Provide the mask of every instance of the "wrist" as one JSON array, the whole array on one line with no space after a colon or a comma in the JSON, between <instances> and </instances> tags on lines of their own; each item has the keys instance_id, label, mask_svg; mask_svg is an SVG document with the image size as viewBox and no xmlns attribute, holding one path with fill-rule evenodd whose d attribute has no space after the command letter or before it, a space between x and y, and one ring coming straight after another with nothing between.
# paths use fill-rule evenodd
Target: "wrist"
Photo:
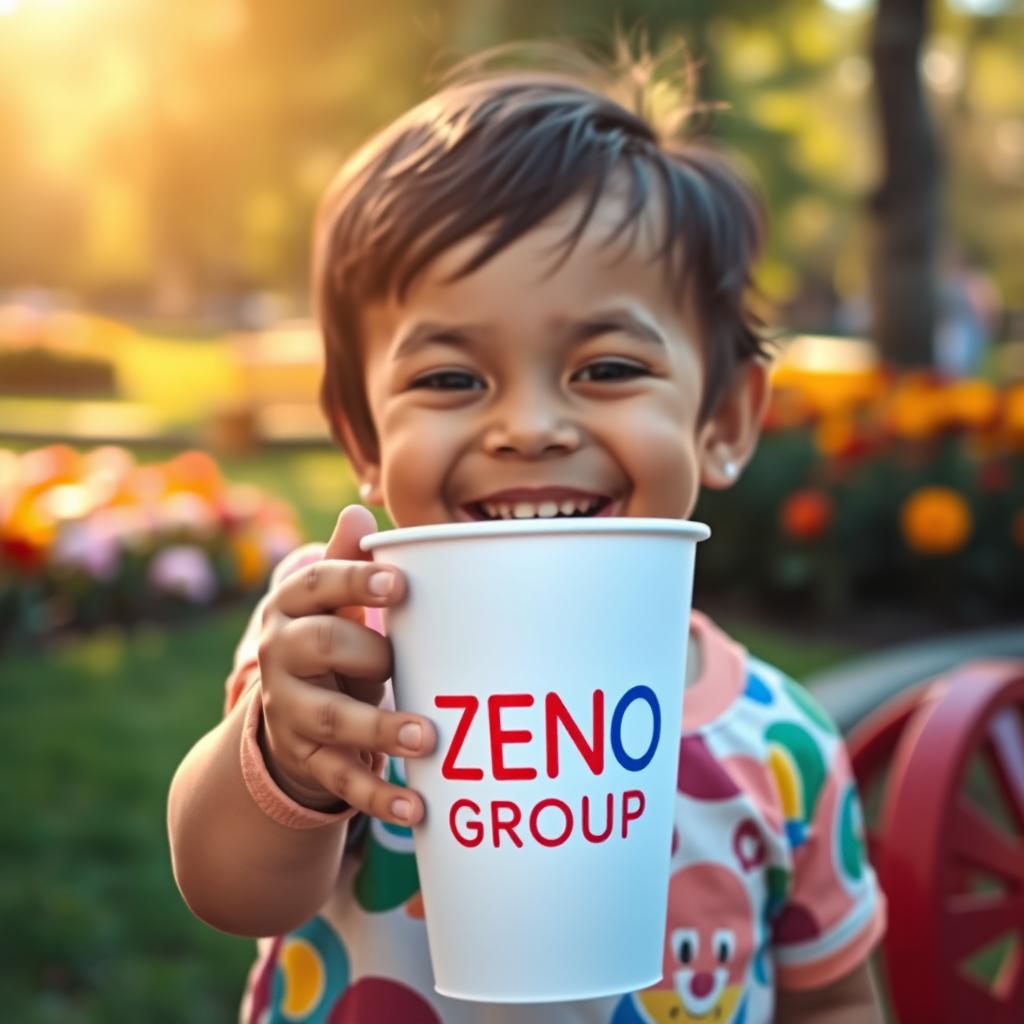
<instances>
[{"instance_id":1,"label":"wrist","mask_svg":"<svg viewBox=\"0 0 1024 1024\"><path fill-rule=\"evenodd\" d=\"M262 724L262 702L259 686L252 686L245 699L249 702L245 707L240 749L240 766L243 781L252 799L264 814L279 824L292 829L313 829L345 822L356 813L355 809L339 800L334 800L334 809L323 810L301 803L281 787L271 774L265 756L258 739Z\"/></svg>"},{"instance_id":2,"label":"wrist","mask_svg":"<svg viewBox=\"0 0 1024 1024\"><path fill-rule=\"evenodd\" d=\"M256 741L267 772L273 781L282 792L297 803L311 810L322 813L340 813L350 809L350 805L333 794L321 788L314 789L297 784L286 775L275 762L267 742L265 724L261 713L256 726Z\"/></svg>"}]
</instances>

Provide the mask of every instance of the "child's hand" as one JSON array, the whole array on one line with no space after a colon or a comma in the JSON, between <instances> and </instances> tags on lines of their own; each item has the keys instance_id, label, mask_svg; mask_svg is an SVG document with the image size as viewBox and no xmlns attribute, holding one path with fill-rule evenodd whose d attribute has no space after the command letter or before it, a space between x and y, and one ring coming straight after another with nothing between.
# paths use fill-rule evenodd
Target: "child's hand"
<instances>
[{"instance_id":1,"label":"child's hand","mask_svg":"<svg viewBox=\"0 0 1024 1024\"><path fill-rule=\"evenodd\" d=\"M271 592L265 607L259 651L264 727L261 740L267 767L279 786L295 800L314 809L329 810L340 800L372 816L406 824L417 822L423 814L422 799L412 791L383 782L379 776L384 754L415 756L429 753L435 742L434 729L425 718L378 709L393 664L391 641L363 624L363 606L395 605L405 597L405 579L398 570L375 563L358 547L360 538L377 530L372 515L360 505L343 509L322 560L290 575Z\"/></svg>"}]
</instances>

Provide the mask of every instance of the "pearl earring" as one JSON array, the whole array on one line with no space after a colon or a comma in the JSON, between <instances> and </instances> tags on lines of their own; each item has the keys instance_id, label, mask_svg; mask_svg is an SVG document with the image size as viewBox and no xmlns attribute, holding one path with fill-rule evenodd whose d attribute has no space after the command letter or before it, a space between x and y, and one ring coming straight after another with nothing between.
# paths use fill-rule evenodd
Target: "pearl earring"
<instances>
[{"instance_id":1,"label":"pearl earring","mask_svg":"<svg viewBox=\"0 0 1024 1024\"><path fill-rule=\"evenodd\" d=\"M737 465L733 460L728 460L723 464L722 469L723 474L731 481L737 477L739 470Z\"/></svg>"},{"instance_id":2,"label":"pearl earring","mask_svg":"<svg viewBox=\"0 0 1024 1024\"><path fill-rule=\"evenodd\" d=\"M362 483L358 489L361 500L366 501L369 499L372 489L372 485L369 483Z\"/></svg>"}]
</instances>

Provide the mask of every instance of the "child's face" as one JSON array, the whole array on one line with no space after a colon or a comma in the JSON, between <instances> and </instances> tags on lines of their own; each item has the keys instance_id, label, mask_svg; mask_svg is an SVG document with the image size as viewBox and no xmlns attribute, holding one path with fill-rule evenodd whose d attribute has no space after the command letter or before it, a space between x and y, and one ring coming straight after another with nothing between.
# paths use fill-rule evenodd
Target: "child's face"
<instances>
[{"instance_id":1,"label":"child's face","mask_svg":"<svg viewBox=\"0 0 1024 1024\"><path fill-rule=\"evenodd\" d=\"M710 420L697 424L706 366L685 305L668 294L661 262L652 258L659 240L648 219L632 246L628 235L611 245L603 244L624 210L617 198L602 199L572 256L554 269L558 247L581 210L577 201L509 246L473 274L448 284L445 279L479 247L482 236L473 236L443 254L415 281L404 300L374 303L365 312L362 331L369 403L379 442L379 462L355 465L373 503L383 503L397 526L565 512L567 501L598 505L585 514L689 518L701 484L726 487L755 444L765 396L764 368L756 363L744 368Z\"/></svg>"}]
</instances>

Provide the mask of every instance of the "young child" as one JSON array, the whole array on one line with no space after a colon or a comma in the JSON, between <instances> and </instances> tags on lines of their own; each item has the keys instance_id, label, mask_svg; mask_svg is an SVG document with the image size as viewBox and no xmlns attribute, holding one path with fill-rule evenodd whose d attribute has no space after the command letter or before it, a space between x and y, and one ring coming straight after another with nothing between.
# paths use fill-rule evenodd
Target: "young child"
<instances>
[{"instance_id":1,"label":"young child","mask_svg":"<svg viewBox=\"0 0 1024 1024\"><path fill-rule=\"evenodd\" d=\"M707 147L661 139L649 121L568 74L497 71L459 79L388 127L345 166L325 197L315 235L315 284L327 356L322 405L369 503L383 505L397 526L565 514L689 518L701 487L728 488L754 451L767 398L767 362L747 296L761 235L759 205L725 160ZM884 931L884 902L864 853L859 806L843 744L827 717L799 686L737 645L699 612L693 612L662 980L646 991L574 1003L498 1006L449 999L434 993L410 830L426 813L421 797L403 786L403 759L429 754L437 738L431 722L395 711L390 691L391 649L378 611L404 599L402 574L367 559L357 544L376 524L365 507L345 508L327 545L308 545L281 563L238 648L223 721L189 751L171 785L168 822L175 877L186 902L201 919L226 932L262 938L241 1011L242 1022L662 1022L876 1022L881 1018L866 959Z\"/></svg>"}]
</instances>

